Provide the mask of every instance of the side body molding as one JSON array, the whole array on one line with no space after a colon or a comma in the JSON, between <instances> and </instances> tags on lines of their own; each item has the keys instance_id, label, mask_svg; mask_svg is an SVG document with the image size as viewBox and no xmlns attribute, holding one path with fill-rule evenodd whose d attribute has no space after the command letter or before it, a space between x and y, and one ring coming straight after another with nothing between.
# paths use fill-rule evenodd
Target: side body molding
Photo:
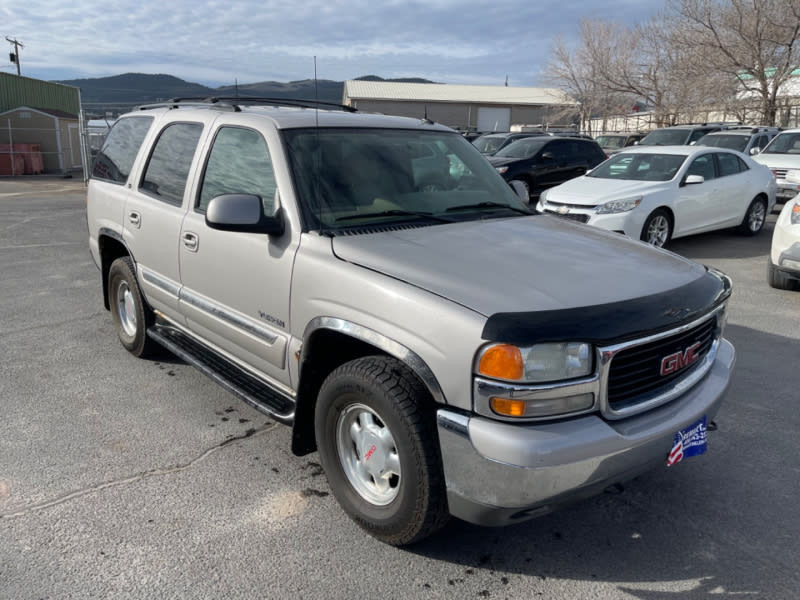
<instances>
[{"instance_id":1,"label":"side body molding","mask_svg":"<svg viewBox=\"0 0 800 600\"><path fill-rule=\"evenodd\" d=\"M430 393L436 403L442 404L446 403L444 394L436 378L431 370L421 357L408 348L394 340L366 327L334 317L315 317L306 327L303 336L303 346L301 351L300 364L304 363L306 349L310 346L306 343L315 331L322 329L332 330L367 343L380 349L406 364L419 377Z\"/></svg>"}]
</instances>

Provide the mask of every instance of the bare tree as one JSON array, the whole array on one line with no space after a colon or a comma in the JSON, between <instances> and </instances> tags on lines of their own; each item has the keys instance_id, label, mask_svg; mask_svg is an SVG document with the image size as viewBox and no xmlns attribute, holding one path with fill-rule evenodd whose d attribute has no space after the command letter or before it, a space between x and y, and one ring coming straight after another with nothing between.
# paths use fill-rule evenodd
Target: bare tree
<instances>
[{"instance_id":1,"label":"bare tree","mask_svg":"<svg viewBox=\"0 0 800 600\"><path fill-rule=\"evenodd\" d=\"M723 75L740 86L740 98L754 97L759 100L763 123L774 126L781 103L779 94L800 63L800 5L799 0L670 0L676 24L673 35L673 42L692 49L698 58L693 64L694 73L717 77Z\"/></svg>"}]
</instances>

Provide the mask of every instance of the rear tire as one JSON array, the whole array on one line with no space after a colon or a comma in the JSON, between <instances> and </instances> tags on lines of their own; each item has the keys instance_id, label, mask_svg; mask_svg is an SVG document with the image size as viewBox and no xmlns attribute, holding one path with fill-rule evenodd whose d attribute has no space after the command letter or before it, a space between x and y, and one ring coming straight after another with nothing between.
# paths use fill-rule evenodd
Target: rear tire
<instances>
[{"instance_id":1,"label":"rear tire","mask_svg":"<svg viewBox=\"0 0 800 600\"><path fill-rule=\"evenodd\" d=\"M640 239L656 247L664 247L671 239L673 225L671 217L666 210L660 208L653 211L647 218L643 226Z\"/></svg>"},{"instance_id":2,"label":"rear tire","mask_svg":"<svg viewBox=\"0 0 800 600\"><path fill-rule=\"evenodd\" d=\"M155 353L159 348L157 344L146 335L146 329L154 323L154 315L143 299L135 274L135 268L131 258L126 256L116 259L111 265L108 277L109 303L115 328L121 343L130 352L134 355L142 358Z\"/></svg>"},{"instance_id":3,"label":"rear tire","mask_svg":"<svg viewBox=\"0 0 800 600\"><path fill-rule=\"evenodd\" d=\"M320 459L332 491L338 502L351 518L374 537L391 545L406 545L423 539L444 525L449 517L432 401L426 389L406 365L390 357L372 356L353 360L334 370L322 384L315 411L315 427Z\"/></svg>"},{"instance_id":4,"label":"rear tire","mask_svg":"<svg viewBox=\"0 0 800 600\"><path fill-rule=\"evenodd\" d=\"M765 224L767 212L767 203L762 197L757 197L752 201L747 210L741 223L737 229L739 233L748 236L753 236L759 233Z\"/></svg>"}]
</instances>

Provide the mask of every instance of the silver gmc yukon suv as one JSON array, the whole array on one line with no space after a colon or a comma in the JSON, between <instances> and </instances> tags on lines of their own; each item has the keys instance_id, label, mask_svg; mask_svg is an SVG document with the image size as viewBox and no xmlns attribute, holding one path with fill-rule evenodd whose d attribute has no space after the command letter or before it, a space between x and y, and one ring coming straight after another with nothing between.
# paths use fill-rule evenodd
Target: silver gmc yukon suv
<instances>
[{"instance_id":1,"label":"silver gmc yukon suv","mask_svg":"<svg viewBox=\"0 0 800 600\"><path fill-rule=\"evenodd\" d=\"M723 335L731 280L717 271L613 233L534 213L469 142L449 128L424 120L358 113L267 99L226 98L145 106L118 119L94 162L87 205L90 250L101 274L103 297L123 346L139 357L163 345L252 406L293 428L292 449L297 456L317 451L333 494L346 512L374 537L394 545L414 543L441 527L450 515L484 526L517 523L650 470L702 452L729 382L736 354Z\"/></svg>"}]
</instances>

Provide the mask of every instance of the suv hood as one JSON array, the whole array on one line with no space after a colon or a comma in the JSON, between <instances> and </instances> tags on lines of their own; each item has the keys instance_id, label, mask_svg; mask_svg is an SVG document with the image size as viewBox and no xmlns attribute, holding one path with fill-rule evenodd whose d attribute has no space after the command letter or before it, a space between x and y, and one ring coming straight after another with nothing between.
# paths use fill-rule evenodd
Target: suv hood
<instances>
[{"instance_id":1,"label":"suv hood","mask_svg":"<svg viewBox=\"0 0 800 600\"><path fill-rule=\"evenodd\" d=\"M706 272L703 266L620 235L548 216L533 216L477 221L332 238L332 250L338 258L401 280L462 305L486 316L506 312L554 310L617 302L666 292L700 278Z\"/></svg>"},{"instance_id":2,"label":"suv hood","mask_svg":"<svg viewBox=\"0 0 800 600\"><path fill-rule=\"evenodd\" d=\"M649 182L626 180L618 180L581 176L547 190L546 201L593 206L598 206L608 201L647 195L667 189L671 182Z\"/></svg>"},{"instance_id":3,"label":"suv hood","mask_svg":"<svg viewBox=\"0 0 800 600\"><path fill-rule=\"evenodd\" d=\"M768 153L763 154L758 154L752 157L754 161L755 161L770 168L793 169L800 169L800 155L796 154Z\"/></svg>"}]
</instances>

